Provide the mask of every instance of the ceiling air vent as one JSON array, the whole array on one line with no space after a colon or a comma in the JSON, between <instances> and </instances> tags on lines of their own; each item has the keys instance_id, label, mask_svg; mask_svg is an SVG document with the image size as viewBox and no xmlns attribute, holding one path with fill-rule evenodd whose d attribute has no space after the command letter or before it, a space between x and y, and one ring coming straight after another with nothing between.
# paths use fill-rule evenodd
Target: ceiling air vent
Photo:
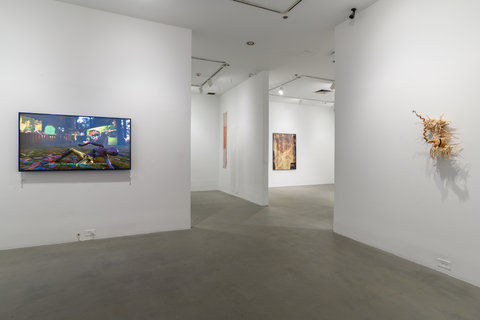
<instances>
[{"instance_id":1,"label":"ceiling air vent","mask_svg":"<svg viewBox=\"0 0 480 320\"><path fill-rule=\"evenodd\" d=\"M216 93L212 92L208 92L207 95L216 95Z\"/></svg>"},{"instance_id":2,"label":"ceiling air vent","mask_svg":"<svg viewBox=\"0 0 480 320\"><path fill-rule=\"evenodd\" d=\"M330 93L333 91L326 89L320 89L322 90L315 91L315 93L320 94L325 94Z\"/></svg>"}]
</instances>

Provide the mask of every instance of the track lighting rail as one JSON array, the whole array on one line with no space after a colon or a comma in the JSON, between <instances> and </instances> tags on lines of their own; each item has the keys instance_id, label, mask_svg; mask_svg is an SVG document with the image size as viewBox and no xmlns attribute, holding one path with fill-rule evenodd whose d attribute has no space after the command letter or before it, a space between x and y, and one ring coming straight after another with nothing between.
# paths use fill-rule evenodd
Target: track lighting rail
<instances>
[{"instance_id":1,"label":"track lighting rail","mask_svg":"<svg viewBox=\"0 0 480 320\"><path fill-rule=\"evenodd\" d=\"M308 78L322 81L334 83L336 81L333 79L321 78L321 77L306 75L300 75L296 74L294 78L278 85L269 89L269 91L271 91L279 88L298 80L302 78Z\"/></svg>"},{"instance_id":2,"label":"track lighting rail","mask_svg":"<svg viewBox=\"0 0 480 320\"><path fill-rule=\"evenodd\" d=\"M244 0L232 0L235 2L247 5L254 7L272 12L278 13L284 15L288 13L293 10L296 6L302 2L304 0L298 0L286 10L284 11L282 11L271 8L252 2Z\"/></svg>"},{"instance_id":3,"label":"track lighting rail","mask_svg":"<svg viewBox=\"0 0 480 320\"><path fill-rule=\"evenodd\" d=\"M269 94L272 96L286 98L290 99L294 99L310 101L320 102L326 104L335 104L335 101L324 100L308 98L301 98L292 96L288 96L275 94Z\"/></svg>"},{"instance_id":4,"label":"track lighting rail","mask_svg":"<svg viewBox=\"0 0 480 320\"><path fill-rule=\"evenodd\" d=\"M210 82L211 84L212 79L225 68L229 66L230 66L227 62L223 61L214 60L205 58L196 57L192 57L193 60L196 60L209 62L221 64L221 66L207 79L200 85L191 85L194 87L200 87L202 92L205 85L206 84Z\"/></svg>"}]
</instances>

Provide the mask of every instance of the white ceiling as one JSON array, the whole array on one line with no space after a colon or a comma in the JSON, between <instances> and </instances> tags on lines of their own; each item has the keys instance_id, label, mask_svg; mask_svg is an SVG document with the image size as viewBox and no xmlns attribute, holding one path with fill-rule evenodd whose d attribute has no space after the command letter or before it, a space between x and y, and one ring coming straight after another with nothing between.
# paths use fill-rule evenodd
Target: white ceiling
<instances>
[{"instance_id":1,"label":"white ceiling","mask_svg":"<svg viewBox=\"0 0 480 320\"><path fill-rule=\"evenodd\" d=\"M193 56L222 61L226 61L230 65L215 77L214 84L208 91L221 93L238 84L252 74L265 70L270 71L270 86L272 87L293 78L295 74L305 74L327 78L334 78L334 66L329 55L334 49L334 27L347 19L352 7L362 10L377 0L304 0L290 12L288 19L283 19L281 14L260 9L230 0L58 0L65 2L148 20L192 29L192 44ZM291 6L296 0L250 0L258 4L282 11ZM204 74L215 67L199 63L193 63L192 80L197 72ZM245 45L245 41L254 41L256 46Z\"/></svg>"}]
</instances>

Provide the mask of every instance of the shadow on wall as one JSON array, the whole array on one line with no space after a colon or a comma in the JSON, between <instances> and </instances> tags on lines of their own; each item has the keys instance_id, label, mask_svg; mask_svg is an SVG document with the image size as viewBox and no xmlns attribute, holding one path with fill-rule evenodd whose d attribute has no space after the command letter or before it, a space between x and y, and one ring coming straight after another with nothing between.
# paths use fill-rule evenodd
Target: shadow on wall
<instances>
[{"instance_id":1,"label":"shadow on wall","mask_svg":"<svg viewBox=\"0 0 480 320\"><path fill-rule=\"evenodd\" d=\"M446 199L450 192L453 192L460 202L466 202L469 198L469 193L467 180L469 176L470 165L463 163L458 155L453 155L448 159L441 158L433 159L427 156L426 170L426 174L434 179L434 181L442 196L442 200Z\"/></svg>"},{"instance_id":2,"label":"shadow on wall","mask_svg":"<svg viewBox=\"0 0 480 320\"><path fill-rule=\"evenodd\" d=\"M21 185L28 184L34 184L39 183L41 184L50 183L111 183L125 182L131 184L130 172L129 170L113 171L115 170L98 172L99 171L86 171L78 172L74 171L64 172L21 172Z\"/></svg>"}]
</instances>

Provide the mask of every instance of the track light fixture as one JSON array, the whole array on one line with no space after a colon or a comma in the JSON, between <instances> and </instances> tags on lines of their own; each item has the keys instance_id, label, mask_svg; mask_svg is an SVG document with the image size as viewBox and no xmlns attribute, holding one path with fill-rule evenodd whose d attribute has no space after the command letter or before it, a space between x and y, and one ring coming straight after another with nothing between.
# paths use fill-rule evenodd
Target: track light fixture
<instances>
[{"instance_id":1,"label":"track light fixture","mask_svg":"<svg viewBox=\"0 0 480 320\"><path fill-rule=\"evenodd\" d=\"M202 83L200 84L192 84L192 86L197 87L198 87L199 93L202 94L204 90L205 85L206 86L210 89L213 85L213 78L218 74L225 68L230 66L227 62L197 57L192 57L192 60L207 61L205 62L216 63L221 64L219 68ZM196 73L196 76L199 77L201 76L201 73Z\"/></svg>"},{"instance_id":2,"label":"track light fixture","mask_svg":"<svg viewBox=\"0 0 480 320\"><path fill-rule=\"evenodd\" d=\"M351 10L352 12L349 17L351 20L355 19L357 9L356 8L352 8Z\"/></svg>"},{"instance_id":3,"label":"track light fixture","mask_svg":"<svg viewBox=\"0 0 480 320\"><path fill-rule=\"evenodd\" d=\"M295 96L291 96L291 93L286 93L284 89L285 86L298 80L304 78L316 80L323 83L323 87L330 85L332 89L322 89L315 93L322 93L327 94L332 92L335 88L335 79L330 79L313 76L307 75L295 74L295 78L291 79L287 81L277 85L269 89L270 95L275 96L280 96L284 98L293 99L297 99L300 101L299 104L308 101L318 101L326 103L334 103L334 101L331 101L316 99L307 98Z\"/></svg>"}]
</instances>

